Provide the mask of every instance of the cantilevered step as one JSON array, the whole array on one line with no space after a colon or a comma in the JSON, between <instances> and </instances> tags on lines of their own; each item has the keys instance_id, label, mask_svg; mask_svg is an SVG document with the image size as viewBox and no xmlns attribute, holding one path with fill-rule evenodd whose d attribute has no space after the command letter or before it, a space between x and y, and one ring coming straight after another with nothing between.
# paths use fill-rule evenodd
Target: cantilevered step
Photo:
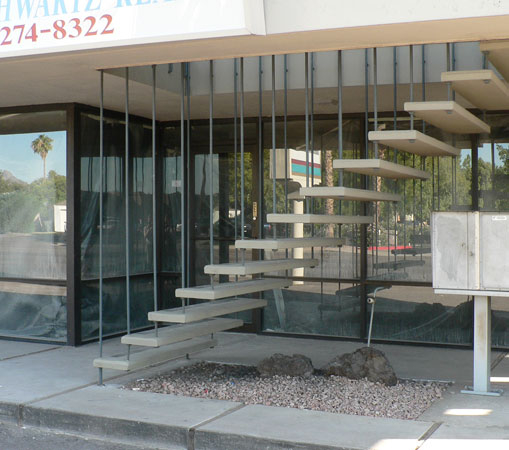
<instances>
[{"instance_id":1,"label":"cantilevered step","mask_svg":"<svg viewBox=\"0 0 509 450\"><path fill-rule=\"evenodd\" d=\"M490 133L490 126L481 120L454 101L427 101L425 102L405 102L404 107L405 111L414 113L414 116L419 118L439 128L451 133L469 134L482 133Z\"/></svg>"},{"instance_id":2,"label":"cantilevered step","mask_svg":"<svg viewBox=\"0 0 509 450\"><path fill-rule=\"evenodd\" d=\"M504 110L509 109L509 88L506 83L502 80L491 70L474 70L472 71L455 71L442 73L441 78L442 82L450 82L453 89L476 107L486 110Z\"/></svg>"},{"instance_id":3,"label":"cantilevered step","mask_svg":"<svg viewBox=\"0 0 509 450\"><path fill-rule=\"evenodd\" d=\"M509 40L497 40L493 41L488 41L480 42L480 51L487 55L487 58L493 65L502 76L505 80L509 80Z\"/></svg>"},{"instance_id":4,"label":"cantilevered step","mask_svg":"<svg viewBox=\"0 0 509 450\"><path fill-rule=\"evenodd\" d=\"M316 214L267 214L267 223L275 223L320 224L369 224L373 222L373 218L369 216L354 216L338 215Z\"/></svg>"},{"instance_id":5,"label":"cantilevered step","mask_svg":"<svg viewBox=\"0 0 509 450\"><path fill-rule=\"evenodd\" d=\"M420 179L424 180L430 178L430 173L410 167L380 159L338 159L333 161L333 168L338 169L342 169L346 171L370 176L374 176L397 179Z\"/></svg>"},{"instance_id":6,"label":"cantilevered step","mask_svg":"<svg viewBox=\"0 0 509 450\"><path fill-rule=\"evenodd\" d=\"M248 249L271 250L280 250L296 248L321 247L334 247L342 245L342 240L338 238L311 237L309 238L292 238L270 239L252 239L236 240L235 245L236 249Z\"/></svg>"},{"instance_id":7,"label":"cantilevered step","mask_svg":"<svg viewBox=\"0 0 509 450\"><path fill-rule=\"evenodd\" d=\"M397 194L388 193L370 190L341 187L334 186L332 187L308 187L300 189L300 193L306 197L323 198L342 200L365 201L392 201L396 202L401 200L401 196Z\"/></svg>"},{"instance_id":8,"label":"cantilevered step","mask_svg":"<svg viewBox=\"0 0 509 450\"><path fill-rule=\"evenodd\" d=\"M257 279L248 281L224 283L213 285L208 285L186 288L180 288L175 290L175 296L181 298L188 298L208 300L214 300L270 290L286 288L293 284L291 281L284 279Z\"/></svg>"},{"instance_id":9,"label":"cantilevered step","mask_svg":"<svg viewBox=\"0 0 509 450\"><path fill-rule=\"evenodd\" d=\"M313 267L317 266L320 262L316 259L279 259L275 260L247 261L244 263L230 263L209 265L205 266L204 271L205 274L214 275L234 275L243 276L277 271L288 270L296 268Z\"/></svg>"},{"instance_id":10,"label":"cantilevered step","mask_svg":"<svg viewBox=\"0 0 509 450\"><path fill-rule=\"evenodd\" d=\"M124 344L151 347L161 347L167 345L218 332L243 326L243 321L238 319L218 318L214 318L199 322L188 324L172 326L158 329L157 336L155 330L151 330L125 335L121 339L121 343Z\"/></svg>"},{"instance_id":11,"label":"cantilevered step","mask_svg":"<svg viewBox=\"0 0 509 450\"><path fill-rule=\"evenodd\" d=\"M458 156L461 150L420 132L416 130L385 130L383 131L371 131L368 135L369 140L394 148L418 155L423 156Z\"/></svg>"},{"instance_id":12,"label":"cantilevered step","mask_svg":"<svg viewBox=\"0 0 509 450\"><path fill-rule=\"evenodd\" d=\"M182 308L181 307L158 311L149 312L148 317L151 321L174 323L190 323L205 319L243 311L266 307L268 301L263 299L241 298L234 298L236 299L221 300L193 305Z\"/></svg>"},{"instance_id":13,"label":"cantilevered step","mask_svg":"<svg viewBox=\"0 0 509 450\"><path fill-rule=\"evenodd\" d=\"M131 353L128 361L126 358L126 354L115 356L94 359L93 365L97 368L110 369L114 370L127 371L139 369L175 359L206 349L217 346L217 340L208 338L206 339L201 338L199 339L186 341L175 344L170 347L164 347L145 350L139 352Z\"/></svg>"}]
</instances>

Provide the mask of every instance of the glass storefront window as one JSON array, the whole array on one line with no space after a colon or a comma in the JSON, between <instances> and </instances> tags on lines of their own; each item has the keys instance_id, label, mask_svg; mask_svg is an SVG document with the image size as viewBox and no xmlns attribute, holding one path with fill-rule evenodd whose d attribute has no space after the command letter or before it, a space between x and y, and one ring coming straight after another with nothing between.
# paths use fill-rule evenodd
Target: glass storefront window
<instances>
[{"instance_id":1,"label":"glass storefront window","mask_svg":"<svg viewBox=\"0 0 509 450\"><path fill-rule=\"evenodd\" d=\"M31 337L43 340L65 341L67 332L66 253L67 215L66 176L66 111L51 111L0 115L0 335L14 337Z\"/></svg>"}]
</instances>

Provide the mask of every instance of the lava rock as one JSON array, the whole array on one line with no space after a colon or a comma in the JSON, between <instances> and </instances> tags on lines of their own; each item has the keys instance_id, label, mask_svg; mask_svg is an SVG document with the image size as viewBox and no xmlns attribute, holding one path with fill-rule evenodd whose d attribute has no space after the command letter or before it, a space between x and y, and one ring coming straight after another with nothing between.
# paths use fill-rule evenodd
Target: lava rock
<instances>
[{"instance_id":1,"label":"lava rock","mask_svg":"<svg viewBox=\"0 0 509 450\"><path fill-rule=\"evenodd\" d=\"M263 360L258 364L257 369L261 376L266 377L276 376L309 377L313 374L314 370L311 359L301 354L295 354L292 356L277 353Z\"/></svg>"},{"instance_id":2,"label":"lava rock","mask_svg":"<svg viewBox=\"0 0 509 450\"><path fill-rule=\"evenodd\" d=\"M359 380L365 378L372 382L377 382L382 383L388 386L393 386L397 384L397 378L393 369L384 353L370 347L363 347L351 353L347 353L336 357L325 366L323 370L326 375L333 375L346 377L350 379Z\"/></svg>"}]
</instances>

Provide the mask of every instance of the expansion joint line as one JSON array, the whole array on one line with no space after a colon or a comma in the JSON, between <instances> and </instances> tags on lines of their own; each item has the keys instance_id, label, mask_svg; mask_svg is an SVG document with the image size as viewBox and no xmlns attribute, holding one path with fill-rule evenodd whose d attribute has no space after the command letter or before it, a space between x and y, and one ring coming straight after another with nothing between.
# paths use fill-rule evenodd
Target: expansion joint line
<instances>
[{"instance_id":1,"label":"expansion joint line","mask_svg":"<svg viewBox=\"0 0 509 450\"><path fill-rule=\"evenodd\" d=\"M416 448L415 446L415 450L419 450L422 446L435 432L442 424L444 422L434 422L433 425L418 438L418 442Z\"/></svg>"},{"instance_id":2,"label":"expansion joint line","mask_svg":"<svg viewBox=\"0 0 509 450\"><path fill-rule=\"evenodd\" d=\"M218 415L208 419L188 429L187 442L187 450L195 450L195 433L197 429L233 413L245 407L245 404L240 404Z\"/></svg>"}]
</instances>

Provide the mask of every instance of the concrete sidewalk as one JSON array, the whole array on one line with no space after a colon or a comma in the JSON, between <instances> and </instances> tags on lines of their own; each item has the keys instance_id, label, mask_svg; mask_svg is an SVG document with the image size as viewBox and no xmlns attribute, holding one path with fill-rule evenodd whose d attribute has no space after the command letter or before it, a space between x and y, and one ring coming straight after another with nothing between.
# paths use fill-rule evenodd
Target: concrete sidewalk
<instances>
[{"instance_id":1,"label":"concrete sidewalk","mask_svg":"<svg viewBox=\"0 0 509 450\"><path fill-rule=\"evenodd\" d=\"M311 357L316 368L320 367L336 355L362 347L360 343L275 337L230 333L222 333L217 335L220 345L216 348L196 354L189 360L181 360L127 374L105 371L105 386L97 386L97 369L92 368L92 359L98 355L98 344L75 348L15 342L0 341L0 421L51 429L149 448L202 449L364 449L391 450L480 449L509 449L509 394L498 397L484 397L459 394L460 389L472 381L472 351L460 350L392 345L375 345L387 354L399 378L446 380L455 381L444 397L436 403L417 420L411 421L354 416L258 405L244 405L239 403L128 391L119 388L132 379L144 378L201 360L251 365L276 352L291 354L297 352ZM492 356L497 387L502 389L509 384L509 356L495 351ZM119 353L123 347L117 339L105 343L105 355Z\"/></svg>"}]
</instances>

